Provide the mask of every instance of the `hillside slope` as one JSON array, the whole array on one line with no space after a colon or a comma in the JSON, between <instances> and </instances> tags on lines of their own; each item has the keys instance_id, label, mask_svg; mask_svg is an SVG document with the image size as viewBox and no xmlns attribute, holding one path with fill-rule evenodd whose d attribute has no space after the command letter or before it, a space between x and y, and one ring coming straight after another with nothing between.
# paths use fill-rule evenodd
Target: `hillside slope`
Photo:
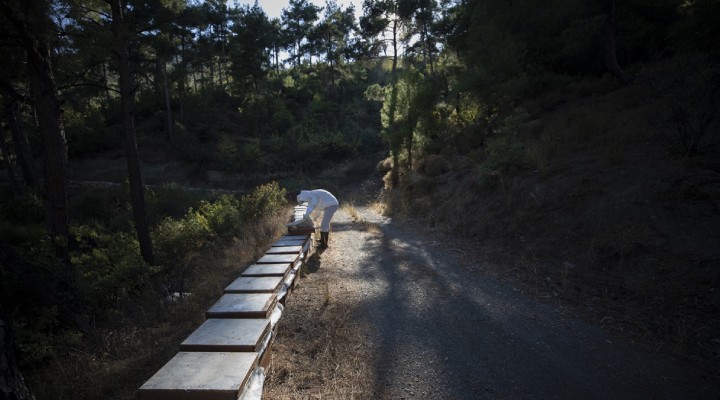
<instances>
[{"instance_id":1,"label":"hillside slope","mask_svg":"<svg viewBox=\"0 0 720 400\"><path fill-rule=\"evenodd\" d=\"M666 103L644 84L609 89L606 82L596 81L549 93L522 105L529 115L521 153L510 170L493 175L493 185L488 185L481 161L460 154L452 157L427 156L419 161L415 172L405 177L405 207L396 205L396 211L410 210L433 226L444 227L459 237L472 240L482 253L505 266L497 273L522 282L539 296L570 303L592 320L628 333L656 349L674 352L720 367L720 237L720 156L710 140L693 155L682 154L678 133L670 127ZM717 138L717 116L706 138Z\"/></svg>"}]
</instances>

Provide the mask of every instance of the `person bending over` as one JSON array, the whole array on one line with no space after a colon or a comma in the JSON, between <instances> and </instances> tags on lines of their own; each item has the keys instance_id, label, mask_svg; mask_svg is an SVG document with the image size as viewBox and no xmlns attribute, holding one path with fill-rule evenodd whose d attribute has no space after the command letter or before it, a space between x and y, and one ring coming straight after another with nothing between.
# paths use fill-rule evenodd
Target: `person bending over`
<instances>
[{"instance_id":1,"label":"person bending over","mask_svg":"<svg viewBox=\"0 0 720 400\"><path fill-rule=\"evenodd\" d=\"M321 236L319 248L327 248L329 239L330 222L339 207L339 203L336 197L326 190L322 189L316 189L314 190L302 190L297 197L298 203L307 202L307 209L304 218L309 218L313 211L322 211L323 215L322 219L320 232Z\"/></svg>"}]
</instances>

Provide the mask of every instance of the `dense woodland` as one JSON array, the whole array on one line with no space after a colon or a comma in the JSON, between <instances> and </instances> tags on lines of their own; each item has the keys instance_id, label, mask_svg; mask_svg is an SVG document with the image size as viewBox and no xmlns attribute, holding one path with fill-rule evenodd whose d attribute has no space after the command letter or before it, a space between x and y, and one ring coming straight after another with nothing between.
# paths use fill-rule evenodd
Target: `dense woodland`
<instances>
[{"instance_id":1,"label":"dense woodland","mask_svg":"<svg viewBox=\"0 0 720 400\"><path fill-rule=\"evenodd\" d=\"M279 19L270 19L260 7L217 0L0 0L0 151L4 176L0 184L0 261L3 364L13 367L2 373L3 392L30 399L22 379L38 399L128 398L173 349L173 344L154 345L156 336L175 324L178 337L193 325L169 310L185 307L167 298L195 291L206 271L198 260L237 244L244 233L282 213L294 191L324 170L336 171L339 179L375 173L378 151L388 158L377 167L384 178L389 212L413 211L427 216L427 223L469 237L480 237L494 225L468 224L459 213L489 195L504 198L493 218L519 204L511 198L514 176L553 176L553 161L619 141L638 151L648 137L658 137L667 160L693 160L717 154L720 95L720 2L713 0L556 0L364 0L359 14L330 0L321 8L305 0L292 0ZM599 123L588 122L583 135L565 135L541 117L575 99L599 96L632 89L634 108L652 101L659 112L650 117L662 134L619 139L597 126L614 126L614 115ZM187 191L169 176L166 184L146 188L141 163L149 156L181 162L196 171L216 170L248 177L257 187L242 195ZM71 169L77 159L123 156L128 168L118 187L88 188L72 184ZM514 219L518 226L501 225L508 238L529 219ZM435 204L451 199L456 208L437 212ZM609 250L614 263L629 252ZM700 299L709 309L717 311L717 300ZM717 348L696 353L717 357ZM537 251L532 257L554 257Z\"/></svg>"}]
</instances>

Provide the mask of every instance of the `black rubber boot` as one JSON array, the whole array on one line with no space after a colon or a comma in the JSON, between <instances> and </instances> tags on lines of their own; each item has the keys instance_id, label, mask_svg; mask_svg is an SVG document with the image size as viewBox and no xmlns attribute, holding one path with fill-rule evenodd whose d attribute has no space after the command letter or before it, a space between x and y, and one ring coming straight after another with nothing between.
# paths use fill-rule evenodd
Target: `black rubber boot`
<instances>
[{"instance_id":1,"label":"black rubber boot","mask_svg":"<svg viewBox=\"0 0 720 400\"><path fill-rule=\"evenodd\" d=\"M317 248L324 249L328 247L328 238L329 232L321 232L320 235L321 235L320 242Z\"/></svg>"}]
</instances>

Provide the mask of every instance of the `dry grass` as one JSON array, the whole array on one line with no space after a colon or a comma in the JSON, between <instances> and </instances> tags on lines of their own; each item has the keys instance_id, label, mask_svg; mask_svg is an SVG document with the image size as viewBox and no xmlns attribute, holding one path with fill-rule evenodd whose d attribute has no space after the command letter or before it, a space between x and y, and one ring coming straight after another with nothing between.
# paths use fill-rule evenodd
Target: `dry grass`
<instances>
[{"instance_id":1,"label":"dry grass","mask_svg":"<svg viewBox=\"0 0 720 400\"><path fill-rule=\"evenodd\" d=\"M361 218L359 214L352 201L351 201L343 203L341 208L349 214L353 223L357 222L361 220Z\"/></svg>"},{"instance_id":2,"label":"dry grass","mask_svg":"<svg viewBox=\"0 0 720 400\"><path fill-rule=\"evenodd\" d=\"M374 355L370 353L365 343L362 327L352 321L351 315L352 305L336 300L326 281L304 285L289 298L285 312L280 321L278 337L273 345L272 361L269 369L263 397L276 400L319 399L368 399L372 393L374 377L370 368Z\"/></svg>"},{"instance_id":3,"label":"dry grass","mask_svg":"<svg viewBox=\"0 0 720 400\"><path fill-rule=\"evenodd\" d=\"M375 233L379 233L379 228L377 224L369 221L361 217L354 205L353 201L345 202L341 208L350 215L352 222L358 224L362 230ZM380 210L383 205L379 202L373 202L370 206Z\"/></svg>"}]
</instances>

